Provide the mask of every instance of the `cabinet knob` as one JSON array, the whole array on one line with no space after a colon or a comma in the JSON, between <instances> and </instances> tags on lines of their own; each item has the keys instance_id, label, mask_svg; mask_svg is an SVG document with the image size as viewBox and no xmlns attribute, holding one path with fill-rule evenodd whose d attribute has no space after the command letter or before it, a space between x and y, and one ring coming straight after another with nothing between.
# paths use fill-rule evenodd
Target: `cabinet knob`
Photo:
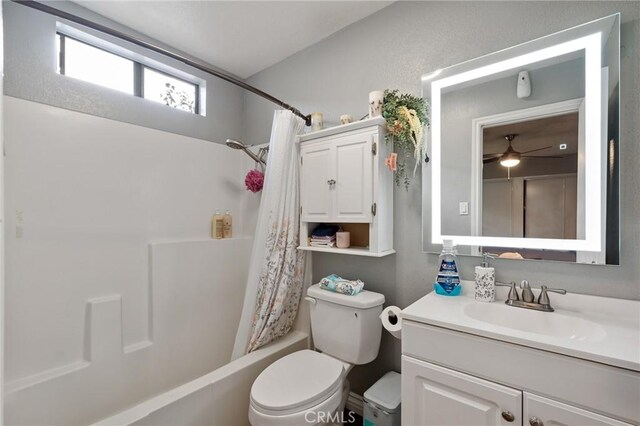
<instances>
[{"instance_id":1,"label":"cabinet knob","mask_svg":"<svg viewBox=\"0 0 640 426\"><path fill-rule=\"evenodd\" d=\"M337 182L333 179L330 179L326 182L330 185L333 185Z\"/></svg>"},{"instance_id":2,"label":"cabinet knob","mask_svg":"<svg viewBox=\"0 0 640 426\"><path fill-rule=\"evenodd\" d=\"M509 411L503 411L501 414L504 420L505 420L508 422L512 422L515 420L515 416Z\"/></svg>"},{"instance_id":3,"label":"cabinet knob","mask_svg":"<svg viewBox=\"0 0 640 426\"><path fill-rule=\"evenodd\" d=\"M530 426L543 426L543 422L539 419L536 417L531 417L529 420L529 422Z\"/></svg>"}]
</instances>

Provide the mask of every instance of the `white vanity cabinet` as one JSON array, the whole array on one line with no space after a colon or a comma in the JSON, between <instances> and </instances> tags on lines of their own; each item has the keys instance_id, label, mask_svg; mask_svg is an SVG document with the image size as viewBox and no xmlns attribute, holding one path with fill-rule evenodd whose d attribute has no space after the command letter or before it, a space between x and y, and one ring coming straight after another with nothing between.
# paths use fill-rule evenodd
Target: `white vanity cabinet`
<instances>
[{"instance_id":1,"label":"white vanity cabinet","mask_svg":"<svg viewBox=\"0 0 640 426\"><path fill-rule=\"evenodd\" d=\"M640 424L640 372L577 358L436 326L416 322L403 317L402 348L402 426L485 425L513 425L550 426L555 425L588 426L610 425L627 426Z\"/></svg>"},{"instance_id":2,"label":"white vanity cabinet","mask_svg":"<svg viewBox=\"0 0 640 426\"><path fill-rule=\"evenodd\" d=\"M536 395L524 392L523 416L531 426L571 425L606 426L606 425L621 426L630 426L630 424L623 422L589 411Z\"/></svg>"},{"instance_id":3,"label":"white vanity cabinet","mask_svg":"<svg viewBox=\"0 0 640 426\"><path fill-rule=\"evenodd\" d=\"M460 425L489 426L507 424L522 425L522 392L514 389L415 359L402 356L402 405L403 425L422 425L427 426Z\"/></svg>"},{"instance_id":4,"label":"white vanity cabinet","mask_svg":"<svg viewBox=\"0 0 640 426\"><path fill-rule=\"evenodd\" d=\"M377 117L349 124L314 132L300 136L300 176L301 222L300 249L307 250L380 257L393 253L393 214L392 210L393 196L393 174L383 163L389 151L384 139L386 123L383 118ZM318 247L311 247L308 240L314 228L321 223L335 223L351 233L352 247L345 249Z\"/></svg>"},{"instance_id":5,"label":"white vanity cabinet","mask_svg":"<svg viewBox=\"0 0 640 426\"><path fill-rule=\"evenodd\" d=\"M475 426L514 425L546 426L559 425L590 426L631 426L631 424L560 402L499 384L453 370L408 357L402 356L402 383L403 425L416 426L471 425Z\"/></svg>"}]
</instances>

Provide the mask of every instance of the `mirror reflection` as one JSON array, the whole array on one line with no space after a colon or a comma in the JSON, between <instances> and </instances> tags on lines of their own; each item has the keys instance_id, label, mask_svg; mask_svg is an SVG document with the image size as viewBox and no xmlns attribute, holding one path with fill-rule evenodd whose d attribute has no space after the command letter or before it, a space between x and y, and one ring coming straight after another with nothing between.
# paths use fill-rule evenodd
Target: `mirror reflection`
<instances>
[{"instance_id":1,"label":"mirror reflection","mask_svg":"<svg viewBox=\"0 0 640 426\"><path fill-rule=\"evenodd\" d=\"M508 258L618 264L618 186L617 188L619 27L617 14L597 21L464 63L423 77L425 95L435 109L433 116L435 132L433 143L439 145L432 156L440 179L434 179L430 164L423 167L423 203L432 202L439 214L423 210L424 247L426 251L438 252L441 238L453 238L462 254L480 255L485 250ZM517 62L521 58L564 46L585 35L599 32L602 36L596 46L566 50L557 55L548 55L538 60ZM594 215L600 227L594 239ZM427 187L439 182L438 192ZM593 51L600 57L594 67ZM587 246L586 241L596 241L598 245Z\"/></svg>"}]
</instances>

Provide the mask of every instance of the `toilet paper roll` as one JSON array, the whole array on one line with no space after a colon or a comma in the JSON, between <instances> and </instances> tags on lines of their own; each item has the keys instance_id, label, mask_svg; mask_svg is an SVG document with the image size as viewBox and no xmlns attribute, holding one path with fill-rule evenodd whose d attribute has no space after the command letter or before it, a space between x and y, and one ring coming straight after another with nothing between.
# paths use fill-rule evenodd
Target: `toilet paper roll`
<instances>
[{"instance_id":1,"label":"toilet paper roll","mask_svg":"<svg viewBox=\"0 0 640 426\"><path fill-rule=\"evenodd\" d=\"M401 309L396 306L389 306L383 310L380 316L381 321L384 328L395 337L399 340L401 337L402 323L402 319L400 315Z\"/></svg>"}]
</instances>

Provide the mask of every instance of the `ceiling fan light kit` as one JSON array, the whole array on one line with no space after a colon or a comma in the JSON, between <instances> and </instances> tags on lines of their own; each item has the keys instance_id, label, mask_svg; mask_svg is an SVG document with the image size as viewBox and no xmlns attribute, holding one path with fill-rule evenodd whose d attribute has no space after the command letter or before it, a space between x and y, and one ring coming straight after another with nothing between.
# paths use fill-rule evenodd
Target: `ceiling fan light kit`
<instances>
[{"instance_id":1,"label":"ceiling fan light kit","mask_svg":"<svg viewBox=\"0 0 640 426\"><path fill-rule=\"evenodd\" d=\"M521 159L521 158L520 154L516 152L513 152L503 156L500 160L500 164L504 167L510 168L516 166L520 163Z\"/></svg>"},{"instance_id":2,"label":"ceiling fan light kit","mask_svg":"<svg viewBox=\"0 0 640 426\"><path fill-rule=\"evenodd\" d=\"M552 146L548 146L534 149L522 152L516 151L512 146L512 141L519 135L515 134L509 134L504 136L505 140L509 143L507 148L502 154L488 154L484 156L483 164L491 163L497 161L504 167L509 168L517 166L521 161L523 157L536 159L545 158L564 158L557 156L543 156L525 155L527 154L552 148Z\"/></svg>"}]
</instances>

